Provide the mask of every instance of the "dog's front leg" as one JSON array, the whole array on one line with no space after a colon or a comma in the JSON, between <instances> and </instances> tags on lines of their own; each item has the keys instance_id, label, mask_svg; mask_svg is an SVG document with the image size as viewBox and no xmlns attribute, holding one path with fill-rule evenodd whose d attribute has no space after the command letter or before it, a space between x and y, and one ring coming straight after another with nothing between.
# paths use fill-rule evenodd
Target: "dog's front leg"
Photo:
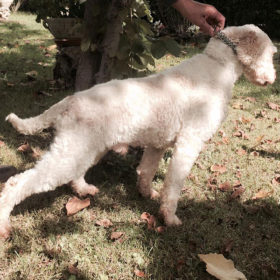
<instances>
[{"instance_id":1,"label":"dog's front leg","mask_svg":"<svg viewBox=\"0 0 280 280\"><path fill-rule=\"evenodd\" d=\"M174 147L173 155L172 159L168 168L168 172L164 182L164 186L161 195L161 200L160 213L164 219L167 226L173 226L182 224L180 220L175 214L177 207L178 199L179 199L181 190L184 184L184 182L191 169L193 164L197 157L202 147L203 143L199 137L192 137L182 137L178 139Z\"/></svg>"}]
</instances>

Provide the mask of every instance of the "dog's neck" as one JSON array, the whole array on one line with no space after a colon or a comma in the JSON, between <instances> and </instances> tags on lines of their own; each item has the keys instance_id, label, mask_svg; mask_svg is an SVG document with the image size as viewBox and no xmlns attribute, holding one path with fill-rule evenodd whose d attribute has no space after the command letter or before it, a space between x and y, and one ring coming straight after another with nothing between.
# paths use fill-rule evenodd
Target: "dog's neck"
<instances>
[{"instance_id":1,"label":"dog's neck","mask_svg":"<svg viewBox=\"0 0 280 280\"><path fill-rule=\"evenodd\" d=\"M231 48L219 39L215 38L211 38L203 53L209 57L209 58L214 60L221 65L228 68L230 67L233 71L234 76L235 80L234 82L242 75L243 69L242 65L241 64L238 60L236 55Z\"/></svg>"}]
</instances>

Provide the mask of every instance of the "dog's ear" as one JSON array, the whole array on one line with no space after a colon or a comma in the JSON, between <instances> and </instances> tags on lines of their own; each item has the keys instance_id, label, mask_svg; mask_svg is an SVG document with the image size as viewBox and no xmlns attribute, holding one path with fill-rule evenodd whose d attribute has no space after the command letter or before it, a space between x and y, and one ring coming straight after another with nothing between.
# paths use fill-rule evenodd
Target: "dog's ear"
<instances>
[{"instance_id":1,"label":"dog's ear","mask_svg":"<svg viewBox=\"0 0 280 280\"><path fill-rule=\"evenodd\" d=\"M258 53L258 49L257 36L255 31L248 31L236 40L235 42L237 46L236 48L237 54L237 56L239 60L243 65L247 66L251 64L254 58L257 54Z\"/></svg>"}]
</instances>

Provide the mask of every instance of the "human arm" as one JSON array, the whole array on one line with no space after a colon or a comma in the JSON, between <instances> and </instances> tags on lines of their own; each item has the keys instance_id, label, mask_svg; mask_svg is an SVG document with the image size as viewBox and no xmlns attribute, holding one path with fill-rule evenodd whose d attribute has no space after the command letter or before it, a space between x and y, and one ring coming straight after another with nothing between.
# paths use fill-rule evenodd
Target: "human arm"
<instances>
[{"instance_id":1,"label":"human arm","mask_svg":"<svg viewBox=\"0 0 280 280\"><path fill-rule=\"evenodd\" d=\"M206 4L200 3L196 1L190 0L168 0L168 2L186 18L191 22L196 25L200 27L201 31L213 37L215 32L223 29L225 24L225 17L213 6ZM216 30L214 30L214 26L216 26Z\"/></svg>"}]
</instances>

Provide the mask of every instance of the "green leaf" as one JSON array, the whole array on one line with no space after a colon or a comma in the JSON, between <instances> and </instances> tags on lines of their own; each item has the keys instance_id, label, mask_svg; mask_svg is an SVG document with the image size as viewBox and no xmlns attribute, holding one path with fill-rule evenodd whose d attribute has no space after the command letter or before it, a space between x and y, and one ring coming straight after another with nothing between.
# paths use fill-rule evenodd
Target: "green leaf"
<instances>
[{"instance_id":1,"label":"green leaf","mask_svg":"<svg viewBox=\"0 0 280 280\"><path fill-rule=\"evenodd\" d=\"M116 55L119 60L123 60L128 59L129 55L131 49L130 42L127 37L126 35L122 35L120 39L120 40L117 53Z\"/></svg>"},{"instance_id":2,"label":"green leaf","mask_svg":"<svg viewBox=\"0 0 280 280\"><path fill-rule=\"evenodd\" d=\"M141 61L144 65L146 65L151 64L149 65L155 66L155 61L153 57L152 56L152 55L144 53L144 54L139 55L139 57Z\"/></svg>"},{"instance_id":3,"label":"green leaf","mask_svg":"<svg viewBox=\"0 0 280 280\"><path fill-rule=\"evenodd\" d=\"M151 26L147 21L140 19L138 19L138 24L142 32L146 35L152 35L150 36L154 35L153 30L152 32Z\"/></svg>"},{"instance_id":4,"label":"green leaf","mask_svg":"<svg viewBox=\"0 0 280 280\"><path fill-rule=\"evenodd\" d=\"M179 45L175 40L168 38L164 38L163 41L168 52L169 52L173 55L175 56L179 56L181 52L181 49Z\"/></svg>"},{"instance_id":5,"label":"green leaf","mask_svg":"<svg viewBox=\"0 0 280 280\"><path fill-rule=\"evenodd\" d=\"M137 70L143 70L147 67L144 65L143 66L141 59L136 55L132 57L131 64L132 67Z\"/></svg>"},{"instance_id":6,"label":"green leaf","mask_svg":"<svg viewBox=\"0 0 280 280\"><path fill-rule=\"evenodd\" d=\"M137 39L138 40L134 40L131 48L132 52L137 53L135 54L140 54L144 52L145 49L143 45L141 40Z\"/></svg>"},{"instance_id":7,"label":"green leaf","mask_svg":"<svg viewBox=\"0 0 280 280\"><path fill-rule=\"evenodd\" d=\"M166 53L166 48L164 43L162 42L164 41L157 41L153 43L151 47L151 52L154 58L159 59L165 55Z\"/></svg>"}]
</instances>

